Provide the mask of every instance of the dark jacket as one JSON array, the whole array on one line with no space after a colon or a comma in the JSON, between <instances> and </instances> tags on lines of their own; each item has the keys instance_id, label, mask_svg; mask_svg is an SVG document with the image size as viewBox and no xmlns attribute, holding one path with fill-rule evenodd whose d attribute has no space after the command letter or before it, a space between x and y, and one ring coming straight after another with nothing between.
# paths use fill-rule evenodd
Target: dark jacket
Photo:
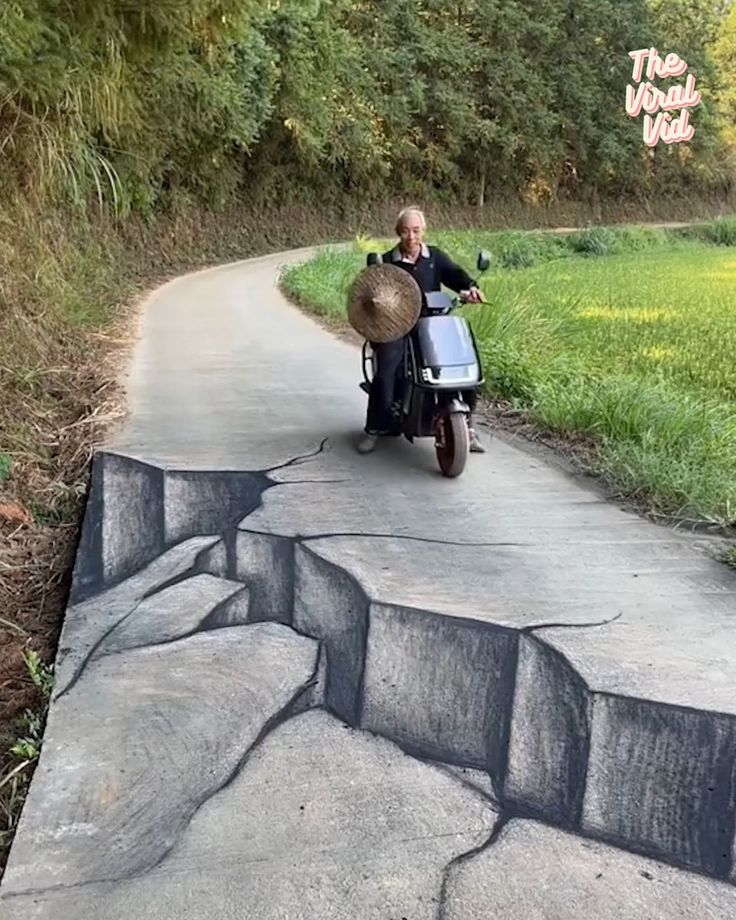
<instances>
[{"instance_id":1,"label":"dark jacket","mask_svg":"<svg viewBox=\"0 0 736 920\"><path fill-rule=\"evenodd\" d=\"M467 290L473 285L473 280L464 269L452 261L446 253L434 246L423 245L421 254L416 263L404 262L398 246L383 254L383 263L392 263L411 273L424 293L441 290L441 284L458 293L462 290Z\"/></svg>"}]
</instances>

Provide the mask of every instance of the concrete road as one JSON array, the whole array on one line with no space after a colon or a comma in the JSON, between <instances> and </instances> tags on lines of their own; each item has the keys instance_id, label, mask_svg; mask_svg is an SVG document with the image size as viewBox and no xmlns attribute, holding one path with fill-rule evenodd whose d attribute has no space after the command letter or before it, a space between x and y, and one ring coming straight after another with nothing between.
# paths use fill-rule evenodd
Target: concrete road
<instances>
[{"instance_id":1,"label":"concrete road","mask_svg":"<svg viewBox=\"0 0 736 920\"><path fill-rule=\"evenodd\" d=\"M225 918L440 917L475 920L495 915L524 918L721 918L736 911L734 844L736 769L736 576L710 559L700 541L648 523L606 501L588 484L497 438L457 481L439 476L431 444L393 441L366 458L354 452L365 410L357 348L332 336L286 302L275 287L279 266L309 256L304 250L183 277L157 291L147 304L129 377L130 417L107 451L99 454L57 666L57 685L43 752L0 894L0 918Z\"/></svg>"}]
</instances>

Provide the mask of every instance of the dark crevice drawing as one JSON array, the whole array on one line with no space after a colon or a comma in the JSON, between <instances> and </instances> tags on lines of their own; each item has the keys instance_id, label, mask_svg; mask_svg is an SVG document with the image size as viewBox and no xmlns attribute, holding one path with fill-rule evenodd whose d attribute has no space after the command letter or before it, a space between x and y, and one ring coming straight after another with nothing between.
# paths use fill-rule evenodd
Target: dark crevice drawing
<instances>
[{"instance_id":1,"label":"dark crevice drawing","mask_svg":"<svg viewBox=\"0 0 736 920\"><path fill-rule=\"evenodd\" d=\"M477 783L473 781L472 777L468 778L458 771L457 767L416 754L412 754L402 748L405 754L438 770L460 784L465 788L481 797L492 806L497 813L502 810L502 804L494 791L490 792ZM488 779L492 787L492 780L489 774L485 774ZM481 774L481 771L474 771Z\"/></svg>"},{"instance_id":2,"label":"dark crevice drawing","mask_svg":"<svg viewBox=\"0 0 736 920\"><path fill-rule=\"evenodd\" d=\"M272 484L271 488L276 488L286 486L309 484L345 484L351 482L351 480L345 479L294 479L292 480L277 481Z\"/></svg>"},{"instance_id":3,"label":"dark crevice drawing","mask_svg":"<svg viewBox=\"0 0 736 920\"><path fill-rule=\"evenodd\" d=\"M324 437L318 448L304 455L298 455L276 466L252 471L205 470L190 472L164 470L141 460L107 451L96 454L92 472L91 494L87 502L70 598L72 604L78 604L90 599L103 591L121 584L148 561L187 539L164 539L165 528L164 495L167 475L180 475L192 479L229 481L234 477L247 480L249 491L256 493L245 507L241 506L229 517L218 518L217 527L194 527L189 536L221 533L237 526L241 519L262 506L263 495L270 489L290 485L289 481L282 481L271 478L273 473L310 462L325 452L329 439ZM101 558L103 543L101 522L105 512L104 478L103 469L106 462L121 467L129 466L150 479L145 485L148 490L159 495L159 501L146 509L146 513L156 518L153 531L160 533L157 540L150 536L135 558L136 565L124 567L116 575L104 576L101 571Z\"/></svg>"},{"instance_id":4,"label":"dark crevice drawing","mask_svg":"<svg viewBox=\"0 0 736 920\"><path fill-rule=\"evenodd\" d=\"M490 849L502 835L510 819L508 815L502 811L498 816L492 831L485 841L469 850L453 858L443 870L437 913L437 920L448 920L447 905L453 873L458 867Z\"/></svg>"},{"instance_id":5,"label":"dark crevice drawing","mask_svg":"<svg viewBox=\"0 0 736 920\"><path fill-rule=\"evenodd\" d=\"M292 536L253 531L241 525L248 516L263 507L263 495L270 488L298 484L271 480L269 474L293 466L305 465L325 450L327 439L312 453L293 458L276 468L242 474L258 482L258 498L239 510L231 506L217 533L222 541L198 552L195 563L185 572L146 592L144 600L203 571L244 585L250 601L245 622L285 621L297 634L320 642L320 658L309 685L303 685L288 705L267 723L222 789L243 769L252 753L274 728L302 706L320 707L352 727L386 738L413 757L437 765L438 760L460 782L464 782L449 766L480 770L492 780L493 795L487 798L502 814L487 842L456 858L444 869L439 917L442 917L453 870L495 843L508 821L515 817L531 819L679 867L725 880L732 870L731 842L736 821L736 721L730 715L598 692L589 686L572 662L543 632L554 629L599 629L620 620L622 613L601 621L534 624L518 628L374 600L348 568L325 560L311 544L321 539L384 539L462 547L520 547L526 543L458 542L405 534L347 532ZM378 729L365 718L368 654L381 634L373 632L379 614L407 627L406 635L430 635L463 672L463 644L470 635L471 645L490 650L487 663L479 652L474 660L478 673L494 675L477 719L487 744L482 753L439 737L408 739L391 714ZM677 837L679 829L657 827L656 815L651 820L657 840L648 841L625 809L634 807L642 794L639 776L625 774L620 795L623 798L611 806L610 826L592 833L583 821L583 804L590 779L592 704L617 709L612 716L647 741L647 733L670 731L685 752L700 757L705 745L714 760L711 773L703 772L703 788L682 783L667 793L666 807L673 813L686 807L698 820L698 844L689 850ZM523 745L543 744L558 760L548 769L552 786L541 791L529 786L541 774ZM77 682L85 667L111 633L137 610L141 600L99 638L57 700ZM188 636L220 627L217 614L232 601L230 598L208 613ZM530 742L523 739L521 756L512 744L514 721L521 711ZM646 754L648 769L667 769L655 747ZM457 698L452 701L460 709L468 705L464 677L458 683ZM324 667L323 697L316 703L311 696ZM178 844L181 833L155 865L159 865ZM250 547L255 547L253 559L246 559ZM216 473L204 474L209 484Z\"/></svg>"},{"instance_id":6,"label":"dark crevice drawing","mask_svg":"<svg viewBox=\"0 0 736 920\"><path fill-rule=\"evenodd\" d=\"M296 535L295 539L301 543L318 540L344 538L404 540L414 542L450 546L461 548L466 547L488 548L533 546L529 544L514 542L475 542L455 541L404 534L396 534L376 532L342 532L336 531L307 535L309 536Z\"/></svg>"},{"instance_id":7,"label":"dark crevice drawing","mask_svg":"<svg viewBox=\"0 0 736 920\"><path fill-rule=\"evenodd\" d=\"M325 709L352 727L359 727L363 710L363 685L370 619L371 599L356 577L345 569L328 562L308 547L300 547L305 559L309 561L322 579L326 574L334 587L340 586L341 598L347 595L355 605L354 616L348 627L330 630L322 618L314 616L314 611L309 612L315 622L310 623L311 629L299 624L296 610L292 607L292 628L324 644L327 663L325 695Z\"/></svg>"},{"instance_id":8,"label":"dark crevice drawing","mask_svg":"<svg viewBox=\"0 0 736 920\"><path fill-rule=\"evenodd\" d=\"M135 614L146 598L141 597L134 605L134 606L104 632L91 647L85 656L79 663L72 676L65 686L54 695L54 701L58 701L68 694L71 690L78 682L85 670L87 666L93 659L96 653L112 633L123 623Z\"/></svg>"},{"instance_id":9,"label":"dark crevice drawing","mask_svg":"<svg viewBox=\"0 0 736 920\"><path fill-rule=\"evenodd\" d=\"M176 851L184 834L200 810L213 798L230 786L240 775L250 759L264 741L273 731L291 718L305 693L311 689L318 678L319 655L317 661L312 673L305 683L298 687L284 707L266 721L254 741L246 750L236 765L220 786L214 789L198 801L192 803L192 810L187 814L180 827L173 842L165 848L156 860L141 870L127 874L75 883L50 885L39 889L23 889L5 894L6 899L40 895L60 891L80 890L89 887L135 880L145 877L157 869Z\"/></svg>"},{"instance_id":10,"label":"dark crevice drawing","mask_svg":"<svg viewBox=\"0 0 736 920\"><path fill-rule=\"evenodd\" d=\"M302 465L324 453L329 442L329 438L325 437L320 443L319 447L313 451L303 455L299 455L288 460L282 464L260 471L266 475L271 474L290 467Z\"/></svg>"},{"instance_id":11,"label":"dark crevice drawing","mask_svg":"<svg viewBox=\"0 0 736 920\"><path fill-rule=\"evenodd\" d=\"M226 621L222 622L221 619L237 601L241 596L249 597L248 589L244 587L241 590L234 593L217 604L200 622L193 632L201 632L212 631L216 629L247 625L248 620Z\"/></svg>"},{"instance_id":12,"label":"dark crevice drawing","mask_svg":"<svg viewBox=\"0 0 736 920\"><path fill-rule=\"evenodd\" d=\"M243 771L251 758L270 734L293 717L304 695L314 686L318 679L320 659L318 654L315 666L307 681L297 688L285 706L266 721L252 744L248 747L239 761L229 775L221 785L195 803L193 809L179 829L175 840L163 851L158 859L145 869L125 877L126 880L144 877L158 868L176 851L184 834L200 810L213 798L233 784Z\"/></svg>"},{"instance_id":13,"label":"dark crevice drawing","mask_svg":"<svg viewBox=\"0 0 736 920\"><path fill-rule=\"evenodd\" d=\"M196 576L201 571L197 561L184 571L151 588L143 594L142 601L146 601L161 594L169 589L178 585Z\"/></svg>"},{"instance_id":14,"label":"dark crevice drawing","mask_svg":"<svg viewBox=\"0 0 736 920\"><path fill-rule=\"evenodd\" d=\"M104 512L102 465L108 456L119 462L127 461L138 467L145 467L161 475L163 471L137 460L106 452L100 452L93 466L93 486L97 491L88 501L89 516L84 523L75 579L84 566L101 567L101 559L92 559L94 547L99 553L102 547L99 542L100 520ZM270 474L289 467L302 465L317 457L325 451L329 438L324 438L317 449L307 454L295 456L284 463L264 470L242 471L243 475L252 477L259 494L257 501L249 509L241 508L222 524L220 532L233 540L240 522L246 514L251 514L262 505L262 496L268 489L290 484L270 479ZM147 591L134 608L107 630L78 664L69 682L53 696L57 701L67 694L78 681L87 665L101 645L118 625L134 613L143 601L173 586L202 571L202 560L212 548L207 546L197 554L194 564L185 572L166 580ZM119 585L127 579L129 575L100 582L98 588L87 595L78 593L72 602L78 604L89 601L101 593ZM205 477L230 476L232 472L214 471L194 474ZM158 554L186 542L186 537L169 545L162 545ZM140 569L153 560L141 559ZM165 488L161 479L161 489ZM163 511L163 503L158 513ZM99 581L99 577L92 582Z\"/></svg>"},{"instance_id":15,"label":"dark crevice drawing","mask_svg":"<svg viewBox=\"0 0 736 920\"><path fill-rule=\"evenodd\" d=\"M622 611L616 615L608 619L594 622L572 623L558 622L543 623L524 627L518 631L522 634L529 634L548 629L579 629L600 628L611 624L617 621L623 616Z\"/></svg>"}]
</instances>

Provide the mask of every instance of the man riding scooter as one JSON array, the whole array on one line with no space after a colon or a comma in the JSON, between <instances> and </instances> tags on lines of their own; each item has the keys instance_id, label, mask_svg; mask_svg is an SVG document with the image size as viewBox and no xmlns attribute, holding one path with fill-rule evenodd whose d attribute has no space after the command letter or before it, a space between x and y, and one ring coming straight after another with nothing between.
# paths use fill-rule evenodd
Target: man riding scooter
<instances>
[{"instance_id":1,"label":"man riding scooter","mask_svg":"<svg viewBox=\"0 0 736 920\"><path fill-rule=\"evenodd\" d=\"M460 295L466 303L483 303L483 296L468 273L437 247L430 247L423 242L426 220L421 210L415 207L403 209L397 218L396 231L399 238L398 245L383 255L384 263L394 264L410 273L424 294L440 290L443 284ZM397 371L402 361L406 335L393 341L372 344L376 359L376 373L370 390L364 436L357 447L360 453L368 453L374 450L380 437L395 434L392 408L395 398ZM469 391L464 395L471 412L468 423L470 450L477 453L485 452L471 421L477 398L475 391Z\"/></svg>"}]
</instances>

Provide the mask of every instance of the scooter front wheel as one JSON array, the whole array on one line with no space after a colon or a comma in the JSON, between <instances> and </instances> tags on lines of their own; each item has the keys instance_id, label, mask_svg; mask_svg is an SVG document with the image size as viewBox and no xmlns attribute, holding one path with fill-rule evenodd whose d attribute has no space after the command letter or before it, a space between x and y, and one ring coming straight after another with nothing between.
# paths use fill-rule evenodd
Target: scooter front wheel
<instances>
[{"instance_id":1,"label":"scooter front wheel","mask_svg":"<svg viewBox=\"0 0 736 920\"><path fill-rule=\"evenodd\" d=\"M437 419L436 428L435 446L438 463L442 474L449 478L454 478L460 475L465 467L469 450L469 434L464 413L452 412L441 416Z\"/></svg>"}]
</instances>

